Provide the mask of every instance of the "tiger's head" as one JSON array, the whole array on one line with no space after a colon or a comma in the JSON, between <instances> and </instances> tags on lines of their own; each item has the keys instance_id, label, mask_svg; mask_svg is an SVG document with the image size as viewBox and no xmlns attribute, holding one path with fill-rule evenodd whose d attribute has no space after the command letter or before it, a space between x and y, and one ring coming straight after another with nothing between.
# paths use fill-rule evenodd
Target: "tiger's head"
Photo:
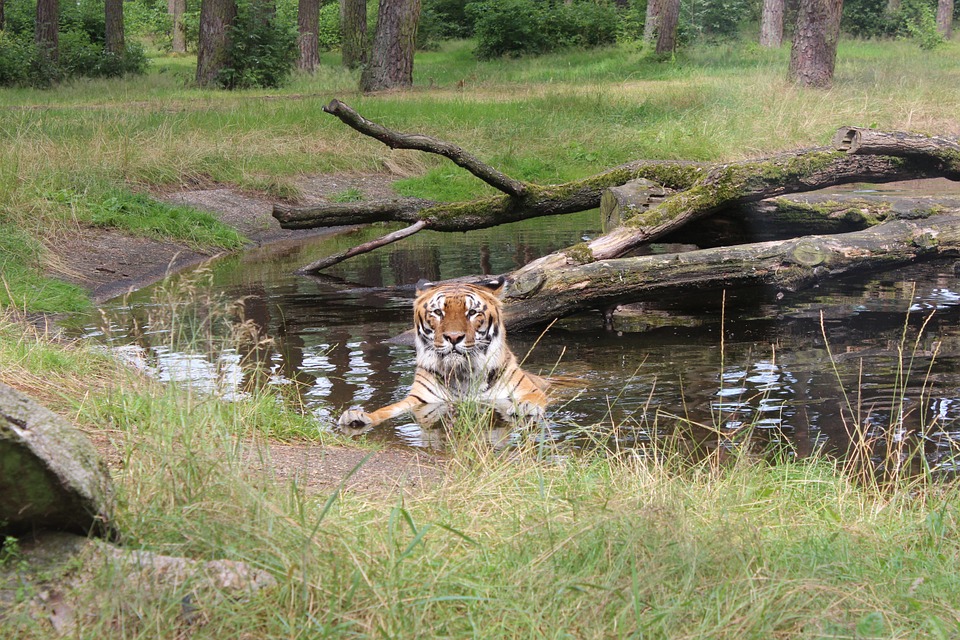
<instances>
[{"instance_id":1,"label":"tiger's head","mask_svg":"<svg viewBox=\"0 0 960 640\"><path fill-rule=\"evenodd\" d=\"M505 330L502 317L502 306L498 296L505 284L502 278L477 284L433 284L422 280L417 286L417 295L414 305L415 340L418 366L437 373L450 374L465 369L474 372L490 370L501 363L507 351L505 343Z\"/></svg>"}]
</instances>

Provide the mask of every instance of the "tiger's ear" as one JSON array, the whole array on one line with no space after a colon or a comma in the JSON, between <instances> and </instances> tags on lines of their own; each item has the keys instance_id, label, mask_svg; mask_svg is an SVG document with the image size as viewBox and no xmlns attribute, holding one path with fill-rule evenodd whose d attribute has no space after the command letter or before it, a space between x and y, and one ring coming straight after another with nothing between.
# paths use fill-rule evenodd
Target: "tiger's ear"
<instances>
[{"instance_id":1,"label":"tiger's ear","mask_svg":"<svg viewBox=\"0 0 960 640\"><path fill-rule=\"evenodd\" d=\"M424 292L436 286L436 284L425 279L421 279L417 282L415 292L418 296Z\"/></svg>"},{"instance_id":2,"label":"tiger's ear","mask_svg":"<svg viewBox=\"0 0 960 640\"><path fill-rule=\"evenodd\" d=\"M496 295L500 294L506 282L506 278L502 275L500 276L478 282L476 285L488 289Z\"/></svg>"}]
</instances>

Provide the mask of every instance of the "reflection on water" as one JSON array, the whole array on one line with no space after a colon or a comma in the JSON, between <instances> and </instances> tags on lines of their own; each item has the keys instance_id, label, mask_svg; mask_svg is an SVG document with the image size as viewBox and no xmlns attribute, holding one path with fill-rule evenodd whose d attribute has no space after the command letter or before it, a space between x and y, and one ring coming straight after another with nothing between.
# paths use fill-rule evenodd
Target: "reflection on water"
<instances>
[{"instance_id":1,"label":"reflection on water","mask_svg":"<svg viewBox=\"0 0 960 640\"><path fill-rule=\"evenodd\" d=\"M875 454L907 440L924 450L930 465L953 472L960 429L960 283L952 265L929 263L854 281L832 282L798 295L764 288L645 301L619 310L609 331L599 313L563 320L541 338L535 333L510 335L511 346L521 357L536 343L524 366L531 371L576 376L588 385L579 395L552 408L551 435L577 446L585 442L585 426L592 440L616 438L618 445L641 443L675 424L674 415L705 426L690 436L708 447L733 447L749 426L753 440L801 457L822 449L842 453L848 448L848 430L858 429L877 443ZM331 425L341 410L352 405L382 406L403 398L413 378L413 349L387 341L410 327L412 283L471 274L508 272L536 257L598 233L598 214L590 212L463 234L424 233L337 266L322 278L292 276L294 268L384 232L383 228L363 230L298 245L271 247L209 265L209 287L194 286L207 297L168 312L184 278L107 304L103 320L84 318L82 333L107 339L122 354L163 379L185 380L232 395L257 384L287 385L324 425ZM368 437L415 446L442 446L442 437L409 418L378 426ZM238 301L229 313L245 320L227 343L211 338L222 329L204 318L216 307ZM171 334L193 332L205 347L192 352L172 347Z\"/></svg>"}]
</instances>

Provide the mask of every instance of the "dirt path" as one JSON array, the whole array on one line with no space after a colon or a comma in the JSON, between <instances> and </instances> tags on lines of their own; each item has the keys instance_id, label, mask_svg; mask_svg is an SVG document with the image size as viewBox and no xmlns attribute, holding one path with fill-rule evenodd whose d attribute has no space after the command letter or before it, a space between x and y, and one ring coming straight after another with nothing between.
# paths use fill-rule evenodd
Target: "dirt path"
<instances>
[{"instance_id":1,"label":"dirt path","mask_svg":"<svg viewBox=\"0 0 960 640\"><path fill-rule=\"evenodd\" d=\"M88 289L95 302L101 302L160 280L166 275L213 257L215 252L196 251L184 245L125 235L115 231L88 228L50 246L52 254L48 269L52 275ZM160 198L169 202L189 205L212 213L250 238L253 247L337 232L333 230L283 230L271 215L273 201L261 195L245 193L225 187L160 194ZM311 444L268 443L268 447L253 447L257 454L250 462L263 466L280 482L294 479L309 490L320 491L335 489L346 475L367 455L368 451L343 447L323 447ZM399 448L379 450L351 477L346 486L361 491L393 491L419 488L436 482L441 476L442 460L430 454ZM298 183L303 203L319 202L348 189L356 189L370 199L391 197L393 176L375 174L367 175L303 177ZM119 463L116 451L107 437L98 437L94 434L93 440L111 465Z\"/></svg>"}]
</instances>

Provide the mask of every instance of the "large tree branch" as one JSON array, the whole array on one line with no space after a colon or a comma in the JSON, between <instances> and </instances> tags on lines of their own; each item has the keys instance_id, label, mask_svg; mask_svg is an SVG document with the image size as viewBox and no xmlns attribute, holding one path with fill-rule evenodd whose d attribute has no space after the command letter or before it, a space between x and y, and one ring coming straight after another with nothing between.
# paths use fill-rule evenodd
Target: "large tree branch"
<instances>
[{"instance_id":1,"label":"large tree branch","mask_svg":"<svg viewBox=\"0 0 960 640\"><path fill-rule=\"evenodd\" d=\"M833 139L833 147L850 154L908 156L918 155L938 159L945 164L952 167L954 171L960 171L960 145L956 140L943 137L921 135L895 131L887 132L855 127L843 127L838 130Z\"/></svg>"},{"instance_id":2,"label":"large tree branch","mask_svg":"<svg viewBox=\"0 0 960 640\"><path fill-rule=\"evenodd\" d=\"M366 119L353 109L341 101L334 99L322 110L335 116L352 128L382 142L393 149L412 149L442 155L493 187L512 196L523 196L529 187L526 183L513 179L479 160L456 145L421 134L407 134L394 131L379 124Z\"/></svg>"},{"instance_id":3,"label":"large tree branch","mask_svg":"<svg viewBox=\"0 0 960 640\"><path fill-rule=\"evenodd\" d=\"M300 207L276 204L272 214L284 228L308 228L360 224L390 220L409 223L423 221L427 229L438 231L464 231L485 228L532 218L578 212L598 207L603 190L639 178L648 179L676 190L690 188L710 165L679 161L652 161L642 160L625 164L584 179L556 185L530 185L523 197L495 196L465 202L445 203L414 199L401 199L351 203L329 203Z\"/></svg>"},{"instance_id":4,"label":"large tree branch","mask_svg":"<svg viewBox=\"0 0 960 640\"><path fill-rule=\"evenodd\" d=\"M642 177L679 192L659 204L624 221L622 226L593 240L543 258L517 272L517 282L525 282L528 270L536 271L546 267L579 264L621 256L642 245L723 208L788 194L814 190L851 182L881 183L908 179L942 177L960 181L960 147L953 141L897 132L890 133L854 128L842 128L835 137L835 148L809 149L756 160L711 165L671 161L635 161L586 178L558 185L523 184L520 190L503 184L499 174L454 145L417 134L400 134L366 119L346 105L334 99L326 109L357 130L395 147L419 149L442 154L510 194L457 203L440 203L412 199L305 207L274 206L274 215L284 228L305 228L392 220L421 224L423 228L441 231L462 231L484 228L529 218L570 213L598 207L603 190Z\"/></svg>"},{"instance_id":5,"label":"large tree branch","mask_svg":"<svg viewBox=\"0 0 960 640\"><path fill-rule=\"evenodd\" d=\"M680 253L605 260L584 264L550 268L539 272L536 286L523 288L509 287L505 299L508 328L521 329L550 322L556 318L677 291L711 289L756 285L768 285L787 290L799 290L827 278L861 271L887 269L924 258L960 256L960 216L955 213L918 221L893 220L858 232L825 236L813 236Z\"/></svg>"},{"instance_id":6,"label":"large tree branch","mask_svg":"<svg viewBox=\"0 0 960 640\"><path fill-rule=\"evenodd\" d=\"M659 205L626 220L623 226L586 244L589 253L579 250L576 260L599 260L618 257L643 244L661 237L691 222L724 208L788 194L810 191L853 182L881 183L911 179L938 177L960 178L960 170L924 155L899 158L887 156L850 156L840 152L822 149L781 155L773 158L720 165L711 170L692 187L669 198Z\"/></svg>"}]
</instances>

